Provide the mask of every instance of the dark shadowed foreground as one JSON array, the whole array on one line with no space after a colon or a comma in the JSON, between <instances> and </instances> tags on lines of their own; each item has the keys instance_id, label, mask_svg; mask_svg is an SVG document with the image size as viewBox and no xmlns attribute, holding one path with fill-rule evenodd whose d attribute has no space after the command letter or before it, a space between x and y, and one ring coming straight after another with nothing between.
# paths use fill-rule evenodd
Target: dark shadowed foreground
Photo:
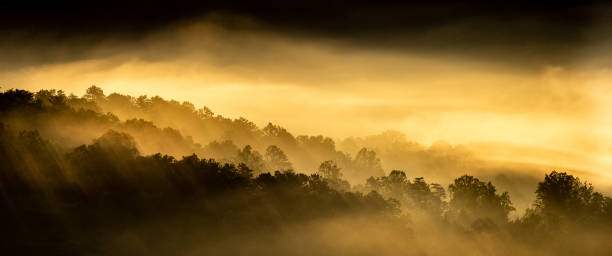
<instances>
[{"instance_id":1,"label":"dark shadowed foreground","mask_svg":"<svg viewBox=\"0 0 612 256\"><path fill-rule=\"evenodd\" d=\"M520 218L512 219L508 215L515 210L510 193L497 191L494 184L469 175L458 175L448 187L428 182L422 177L410 178L401 170L384 171L375 151L363 148L353 157L336 149L333 140L320 136L293 136L284 129L271 124L262 130L244 119L230 120L184 103L119 95L106 96L92 87L84 97L68 96L56 91L41 91L36 94L19 90L0 92L0 217L2 224L0 244L5 255L43 254L78 255L607 255L612 249L609 235L612 230L612 199L595 191L591 185L563 172L550 172L535 186L535 200ZM190 111L151 118L155 104L179 106ZM176 122L175 116L188 112L191 116ZM121 114L105 113L111 107ZM192 137L183 136L181 132L193 132ZM117 115L130 117L123 122ZM447 172L432 175L452 175Z\"/></svg>"}]
</instances>

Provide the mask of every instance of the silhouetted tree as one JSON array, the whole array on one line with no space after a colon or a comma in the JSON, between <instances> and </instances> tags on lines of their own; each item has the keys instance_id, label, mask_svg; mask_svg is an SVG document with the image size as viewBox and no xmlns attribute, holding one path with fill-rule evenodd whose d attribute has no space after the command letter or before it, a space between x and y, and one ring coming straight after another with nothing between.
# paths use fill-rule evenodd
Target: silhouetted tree
<instances>
[{"instance_id":1,"label":"silhouetted tree","mask_svg":"<svg viewBox=\"0 0 612 256\"><path fill-rule=\"evenodd\" d=\"M243 149L239 151L237 156L237 160L239 163L243 163L251 169L255 171L256 172L262 172L267 169L266 168L265 162L263 158L260 153L252 149L251 145L246 145Z\"/></svg>"},{"instance_id":2,"label":"silhouetted tree","mask_svg":"<svg viewBox=\"0 0 612 256\"><path fill-rule=\"evenodd\" d=\"M350 190L350 185L348 181L342 179L343 173L342 175L341 168L339 168L333 160L329 160L320 164L317 174L324 178L328 182L329 186L337 190L342 191L346 191Z\"/></svg>"},{"instance_id":3,"label":"silhouetted tree","mask_svg":"<svg viewBox=\"0 0 612 256\"><path fill-rule=\"evenodd\" d=\"M497 194L496 189L491 182L484 183L477 178L468 175L464 175L454 180L453 184L449 185L450 202L449 203L449 212L448 214L450 218L469 225L473 225L479 219L484 219L475 224L476 226L488 223L495 223L499 225L507 223L509 212L514 210L508 193Z\"/></svg>"},{"instance_id":4,"label":"silhouetted tree","mask_svg":"<svg viewBox=\"0 0 612 256\"><path fill-rule=\"evenodd\" d=\"M293 150L297 146L297 142L293 135L286 130L286 129L282 127L277 125L273 125L272 123L268 123L268 125L262 129L263 134L265 139L269 141L274 145L280 145L286 149Z\"/></svg>"},{"instance_id":5,"label":"silhouetted tree","mask_svg":"<svg viewBox=\"0 0 612 256\"><path fill-rule=\"evenodd\" d=\"M229 140L219 142L215 141L210 142L209 144L204 147L204 152L205 156L216 159L222 162L232 162L236 159L236 154L239 150L235 144Z\"/></svg>"},{"instance_id":6,"label":"silhouetted tree","mask_svg":"<svg viewBox=\"0 0 612 256\"><path fill-rule=\"evenodd\" d=\"M269 145L266 150L265 157L266 165L268 169L274 171L278 170L282 171L291 170L293 169L292 165L283 151L278 147L274 145Z\"/></svg>"},{"instance_id":7,"label":"silhouetted tree","mask_svg":"<svg viewBox=\"0 0 612 256\"><path fill-rule=\"evenodd\" d=\"M244 118L230 119L214 114L207 107L199 110L191 103L144 96L138 98L117 94L106 96L100 88L91 87L85 96L79 97L54 90L42 90L36 93L20 90L0 91L0 218L3 230L0 234L0 248L4 254L36 255L51 252L62 254L111 254L117 240L146 241L155 249L168 246L175 252L180 245L172 237L193 238L211 244L224 240L241 241L236 236L261 237L268 242L266 235L313 228L319 234L321 223L334 222L335 227L350 226L350 237L359 236L358 231L397 235L389 230L402 229L401 240L392 238L392 246L382 252L395 253L396 244L425 232L442 233L460 247L484 247L485 255L502 251L509 256L529 252L556 255L608 255L612 247L606 240L612 230L612 199L598 192L588 183L566 173L552 171L537 185L535 206L520 218L508 223L508 214L513 208L508 193L498 193L493 185L467 175L457 178L449 187L449 201L447 205L444 188L421 177L409 179L404 171L394 170L384 176L380 160L374 150L361 149L354 158L336 149L332 139L321 136L293 136L284 128L270 124L261 130ZM318 173L309 175L292 170L289 158L310 164ZM437 145L427 150L434 162L447 158L448 145ZM365 185L352 187L344 178L343 171L349 176L370 177ZM269 146L264 157L250 146L239 150L233 142L223 138L236 138L239 145ZM204 142L212 141L203 148L189 137L181 134L197 131ZM395 143L400 135L388 134L390 143ZM181 127L167 127L181 119ZM101 110L113 109L122 113L105 113ZM241 253L249 252L246 246L239 249ZM403 145L409 150L416 150L409 145Z\"/></svg>"},{"instance_id":8,"label":"silhouetted tree","mask_svg":"<svg viewBox=\"0 0 612 256\"><path fill-rule=\"evenodd\" d=\"M410 209L426 210L429 213L437 217L441 216L446 207L445 198L445 190L438 184L429 184L425 182L423 178L415 178L413 182L409 181L404 171L394 170L389 173L389 175L376 178L372 177L368 179L366 188L370 190L378 191L383 195L399 200L404 206Z\"/></svg>"},{"instance_id":9,"label":"silhouetted tree","mask_svg":"<svg viewBox=\"0 0 612 256\"><path fill-rule=\"evenodd\" d=\"M581 223L589 223L600 222L606 215L610 216L608 211L610 199L609 197L605 197L600 193L595 191L592 185L585 182L581 182L579 178L575 177L564 172L558 172L554 171L545 175L544 181L539 183L536 192L536 200L534 204L536 208L548 221L559 222L565 222L569 221Z\"/></svg>"},{"instance_id":10,"label":"silhouetted tree","mask_svg":"<svg viewBox=\"0 0 612 256\"><path fill-rule=\"evenodd\" d=\"M94 86L89 87L86 91L86 93L84 96L84 98L90 101L96 102L105 100L105 96L103 91L101 88L94 85Z\"/></svg>"},{"instance_id":11,"label":"silhouetted tree","mask_svg":"<svg viewBox=\"0 0 612 256\"><path fill-rule=\"evenodd\" d=\"M362 148L357 154L353 160L352 165L352 175L361 180L365 179L372 176L383 176L384 172L382 168L380 159L376 155L375 151Z\"/></svg>"},{"instance_id":12,"label":"silhouetted tree","mask_svg":"<svg viewBox=\"0 0 612 256\"><path fill-rule=\"evenodd\" d=\"M322 163L321 163L318 169L318 173L325 178L330 179L338 179L342 178L341 168L339 168L333 160L329 160Z\"/></svg>"}]
</instances>

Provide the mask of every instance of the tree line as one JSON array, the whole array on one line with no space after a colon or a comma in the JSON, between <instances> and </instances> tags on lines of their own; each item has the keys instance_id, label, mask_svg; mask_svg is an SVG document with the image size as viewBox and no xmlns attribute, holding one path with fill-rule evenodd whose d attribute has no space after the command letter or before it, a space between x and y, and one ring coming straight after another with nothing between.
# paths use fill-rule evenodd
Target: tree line
<instances>
[{"instance_id":1,"label":"tree line","mask_svg":"<svg viewBox=\"0 0 612 256\"><path fill-rule=\"evenodd\" d=\"M328 220L350 220L355 229L382 230L395 236L379 242L378 252L385 254L428 254L428 246L397 246L407 241L418 240L423 228L449 233L458 238L451 246L484 246L483 238L499 246L495 254L516 254L524 251L571 255L579 253L604 255L612 249L606 241L612 228L612 199L596 191L593 186L566 172L549 171L537 185L533 205L520 218L510 219L508 214L515 210L509 193L498 191L493 183L467 174L457 177L447 186L429 182L422 177L409 178L406 171L393 170L386 174L381 170L354 184L346 180L345 171L335 158L322 161L308 174L298 172L282 149L275 145L267 146L263 155L248 145L240 149L229 141L211 142L197 153L176 157L161 152L143 155L134 131L149 129L197 148L197 144L176 130L159 129L151 122L136 118L122 122L112 113L103 114L86 108L75 109L73 101L90 104L82 98L66 96L59 92L41 91L36 94L20 90L10 90L0 93L0 209L1 218L4 223L0 239L5 250L30 254L52 250L61 254L105 254L114 251L108 245L119 233L134 232L167 247L162 249L175 252L185 246L180 237L197 237L208 242L208 250L223 238L237 237L243 234L258 234L262 237L283 232L287 227L304 232L303 226ZM59 122L99 126L106 130L88 143L73 145L74 140L66 139L50 130L63 128ZM371 169L380 167L380 162L373 151L363 149L352 161ZM320 241L330 252L351 234L343 233L336 242ZM265 132L283 139L283 129L271 127ZM207 149L223 155L230 159L217 160L205 154ZM255 235L242 241L245 248L248 241L263 239ZM515 248L501 248L503 242L512 244ZM228 246L225 250L236 254L235 248ZM83 98L97 97L94 92ZM295 252L293 248L285 248L286 252ZM162 235L169 230L172 237Z\"/></svg>"}]
</instances>

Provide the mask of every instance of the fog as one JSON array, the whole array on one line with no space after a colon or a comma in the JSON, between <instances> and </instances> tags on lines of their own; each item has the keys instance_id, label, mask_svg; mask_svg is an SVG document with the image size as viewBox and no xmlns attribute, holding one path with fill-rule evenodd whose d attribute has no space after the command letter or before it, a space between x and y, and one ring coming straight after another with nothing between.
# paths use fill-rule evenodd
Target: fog
<instances>
[{"instance_id":1,"label":"fog","mask_svg":"<svg viewBox=\"0 0 612 256\"><path fill-rule=\"evenodd\" d=\"M539 164L556 164L603 173L609 166L610 136L609 111L609 69L602 67L591 52L601 51L599 46L585 47L570 66L552 64L526 69L516 65L503 63L503 59L471 58L459 55L414 51L391 48L364 47L345 40L272 30L254 19L217 14L170 24L128 42L119 36L93 42L83 38L50 41L42 34L38 40L27 40L22 47L10 43L26 40L14 34L3 49L7 56L18 55L19 59L7 58L4 63L24 62L1 71L0 78L3 88L20 88L32 90L61 88L68 93L83 94L90 85L95 84L109 91L133 95L157 95L191 102L199 108L207 105L217 113L234 118L245 116L261 127L272 121L299 134L323 134L338 139L354 136L367 136L380 133L390 129L402 132L411 140L428 145L440 140L453 144L486 143L503 146L495 149L506 160L520 157L530 162L536 160L516 155L509 147L531 148ZM39 53L53 53L50 58Z\"/></svg>"},{"instance_id":2,"label":"fog","mask_svg":"<svg viewBox=\"0 0 612 256\"><path fill-rule=\"evenodd\" d=\"M304 23L300 11L268 12L281 3L263 3L259 6L231 6L204 12L197 11L164 17L165 10L151 9L156 22L137 19L152 17L125 9L136 19L97 20L100 10L91 13L91 23L69 24L62 19L43 26L35 18L10 30L0 23L0 159L0 217L5 223L0 239L0 250L9 254L152 255L608 255L612 248L608 241L612 225L612 121L609 14L604 5L558 6L548 13L510 8L503 11L490 7L473 10L447 4L448 10L424 4L413 7L354 3L354 13L326 2L323 14ZM322 8L317 1L305 10Z\"/></svg>"},{"instance_id":3,"label":"fog","mask_svg":"<svg viewBox=\"0 0 612 256\"><path fill-rule=\"evenodd\" d=\"M323 255L334 254L357 255L517 255L570 255L581 252L591 255L605 255L610 249L605 241L610 228L611 199L606 196L609 187L582 182L579 177L597 177L587 171L556 172L557 167L518 162L487 160L476 150L490 145L454 145L439 141L429 146L408 140L401 132L388 132L363 138L353 137L338 141L324 136L292 135L287 129L271 123L262 128L243 118L231 119L215 114L208 108L197 109L188 102L107 93L93 85L84 96L68 96L59 91L42 90L36 93L20 90L10 90L0 93L1 117L2 197L3 217L9 222L2 247L11 252L32 253L49 250L71 254L164 255L178 253L189 255L213 254L220 255L253 254Z\"/></svg>"}]
</instances>

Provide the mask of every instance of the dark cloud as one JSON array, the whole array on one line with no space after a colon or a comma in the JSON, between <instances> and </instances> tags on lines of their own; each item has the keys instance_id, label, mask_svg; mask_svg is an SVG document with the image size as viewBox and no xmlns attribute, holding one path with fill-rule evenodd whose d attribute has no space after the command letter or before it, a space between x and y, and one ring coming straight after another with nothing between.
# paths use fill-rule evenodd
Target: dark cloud
<instances>
[{"instance_id":1,"label":"dark cloud","mask_svg":"<svg viewBox=\"0 0 612 256\"><path fill-rule=\"evenodd\" d=\"M573 60L583 47L593 43L595 37L585 35L602 20L598 11L605 4L595 2L573 1L419 1L407 3L403 1L277 1L201 1L145 2L107 1L94 3L72 2L35 3L19 2L6 3L1 9L0 30L6 34L19 34L22 40L39 40L42 34L50 43L64 43L75 38L84 41L95 42L111 37L123 40L138 40L149 33L174 24L200 18L212 14L233 15L250 18L256 21L261 28L298 36L330 38L358 47L416 51L446 55L485 57L498 62L544 65L563 65ZM221 20L222 25L231 26L236 24ZM4 43L4 48L15 46Z\"/></svg>"},{"instance_id":2,"label":"dark cloud","mask_svg":"<svg viewBox=\"0 0 612 256\"><path fill-rule=\"evenodd\" d=\"M4 29L19 26L37 29L55 29L61 31L85 32L100 31L119 31L124 29L145 30L186 18L191 18L211 12L225 12L254 17L271 24L288 27L337 33L356 33L369 30L406 29L425 30L429 28L476 18L487 20L519 20L528 19L550 27L572 25L586 25L590 20L589 12L584 12L596 4L583 1L484 1L409 1L401 1L275 1L174 1L170 2L146 1L108 1L93 3L75 2L31 3L19 1L5 4L1 22Z\"/></svg>"}]
</instances>

